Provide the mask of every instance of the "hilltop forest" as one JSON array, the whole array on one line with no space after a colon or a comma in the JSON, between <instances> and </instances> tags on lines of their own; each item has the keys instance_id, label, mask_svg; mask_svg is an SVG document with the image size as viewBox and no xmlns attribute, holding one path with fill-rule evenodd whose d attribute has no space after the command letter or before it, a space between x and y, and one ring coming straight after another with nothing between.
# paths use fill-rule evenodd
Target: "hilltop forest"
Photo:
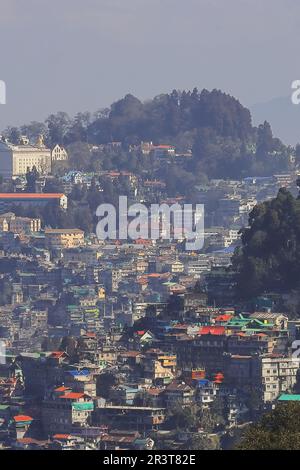
<instances>
[{"instance_id":1,"label":"hilltop forest","mask_svg":"<svg viewBox=\"0 0 300 470\"><path fill-rule=\"evenodd\" d=\"M140 155L134 152L129 152L130 147L144 141L151 141L157 144L170 144L176 146L177 152L192 151L192 157L185 166L179 170L185 178L197 179L205 177L212 178L239 178L250 175L261 176L287 171L294 149L286 146L277 138L273 136L269 123L265 122L256 128L252 124L250 111L235 98L218 90L209 91L205 89L200 92L196 88L192 91L180 91L174 90L169 94L162 94L144 102L130 94L112 104L109 108L103 109L93 114L87 112L78 114L72 119L65 111L50 115L44 122L32 122L19 128L9 127L2 134L13 143L17 143L21 135L27 135L33 143L40 134L44 134L47 146L52 147L57 143L68 147L70 157L69 168L81 170L118 169L126 169L139 173L146 169L151 171L152 162L143 162ZM113 141L122 142L122 147L110 153L100 152L91 158L89 144L97 145L109 143ZM300 157L299 147L295 155Z\"/></svg>"}]
</instances>

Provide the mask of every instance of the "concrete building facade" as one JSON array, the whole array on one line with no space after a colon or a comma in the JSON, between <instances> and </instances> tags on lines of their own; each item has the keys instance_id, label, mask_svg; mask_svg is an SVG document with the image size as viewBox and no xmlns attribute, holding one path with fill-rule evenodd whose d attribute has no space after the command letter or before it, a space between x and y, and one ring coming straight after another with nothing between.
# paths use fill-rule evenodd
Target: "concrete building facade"
<instances>
[{"instance_id":1,"label":"concrete building facade","mask_svg":"<svg viewBox=\"0 0 300 470\"><path fill-rule=\"evenodd\" d=\"M47 174L51 173L51 150L44 145L42 138L40 138L36 145L29 144L27 140L21 140L20 144L16 145L3 141L0 142L0 174L5 178L10 178L14 176L18 176L25 175L28 167L31 169L34 165L41 174Z\"/></svg>"}]
</instances>

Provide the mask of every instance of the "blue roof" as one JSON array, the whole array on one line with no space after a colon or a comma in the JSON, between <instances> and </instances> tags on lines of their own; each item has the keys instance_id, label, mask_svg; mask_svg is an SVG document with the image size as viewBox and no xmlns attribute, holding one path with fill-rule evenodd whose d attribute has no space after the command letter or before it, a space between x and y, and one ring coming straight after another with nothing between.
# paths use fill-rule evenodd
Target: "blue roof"
<instances>
[{"instance_id":1,"label":"blue roof","mask_svg":"<svg viewBox=\"0 0 300 470\"><path fill-rule=\"evenodd\" d=\"M209 382L209 380L207 379L202 379L198 380L198 386L203 386L208 384Z\"/></svg>"},{"instance_id":2,"label":"blue roof","mask_svg":"<svg viewBox=\"0 0 300 470\"><path fill-rule=\"evenodd\" d=\"M89 370L85 369L84 369L80 371L75 370L73 371L69 371L69 375L70 373L73 377L78 376L86 376L90 374Z\"/></svg>"}]
</instances>

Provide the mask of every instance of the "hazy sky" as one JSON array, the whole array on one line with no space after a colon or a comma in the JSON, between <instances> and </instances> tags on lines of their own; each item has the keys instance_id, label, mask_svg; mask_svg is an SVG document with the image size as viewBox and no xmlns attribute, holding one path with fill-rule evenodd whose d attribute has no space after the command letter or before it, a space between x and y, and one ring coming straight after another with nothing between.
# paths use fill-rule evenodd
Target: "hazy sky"
<instances>
[{"instance_id":1,"label":"hazy sky","mask_svg":"<svg viewBox=\"0 0 300 470\"><path fill-rule=\"evenodd\" d=\"M78 111L99 109L130 92L143 99L177 88L218 88L237 96L245 106L290 94L290 83L295 79L300 79L300 0L0 0L0 43L1 47L0 78L7 83L7 106L0 105L0 129L9 124L20 124L34 120L42 120L53 111L65 110L72 115Z\"/></svg>"}]
</instances>

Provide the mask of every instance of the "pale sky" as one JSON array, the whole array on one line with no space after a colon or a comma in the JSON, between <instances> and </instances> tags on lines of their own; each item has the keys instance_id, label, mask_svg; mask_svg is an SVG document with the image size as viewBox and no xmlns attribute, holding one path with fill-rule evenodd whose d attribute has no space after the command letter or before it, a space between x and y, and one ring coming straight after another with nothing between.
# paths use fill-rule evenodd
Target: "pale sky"
<instances>
[{"instance_id":1,"label":"pale sky","mask_svg":"<svg viewBox=\"0 0 300 470\"><path fill-rule=\"evenodd\" d=\"M247 106L277 97L289 95L291 82L300 78L300 0L0 0L0 43L1 47L0 80L5 80L7 87L7 105L0 105L0 129L7 125L27 123L33 120L43 120L52 112L64 110L72 115L79 111L93 111L106 106L130 92L142 100L173 89L219 88L237 97Z\"/></svg>"}]
</instances>

